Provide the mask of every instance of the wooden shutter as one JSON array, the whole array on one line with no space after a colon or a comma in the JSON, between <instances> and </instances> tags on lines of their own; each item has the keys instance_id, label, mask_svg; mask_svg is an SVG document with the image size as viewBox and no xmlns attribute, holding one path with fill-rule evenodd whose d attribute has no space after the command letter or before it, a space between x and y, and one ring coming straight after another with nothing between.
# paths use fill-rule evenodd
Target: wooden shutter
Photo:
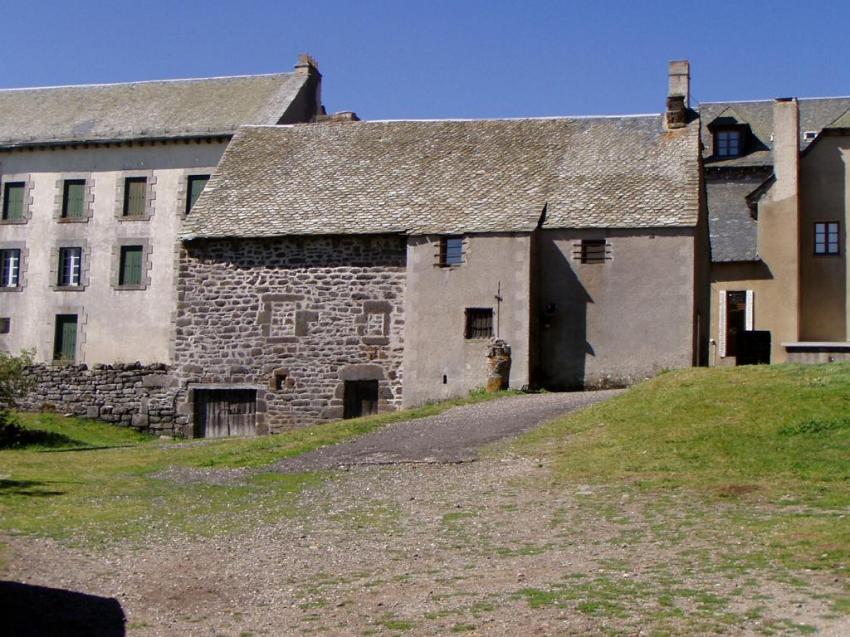
<instances>
[{"instance_id":1,"label":"wooden shutter","mask_svg":"<svg viewBox=\"0 0 850 637\"><path fill-rule=\"evenodd\" d=\"M718 354L721 358L726 356L726 290L719 290L718 309L718 338L717 340Z\"/></svg>"},{"instance_id":2,"label":"wooden shutter","mask_svg":"<svg viewBox=\"0 0 850 637\"><path fill-rule=\"evenodd\" d=\"M4 195L4 204L3 215L4 219L15 220L21 219L23 216L25 185L24 183L10 183L6 185Z\"/></svg>"},{"instance_id":3,"label":"wooden shutter","mask_svg":"<svg viewBox=\"0 0 850 637\"><path fill-rule=\"evenodd\" d=\"M125 182L124 216L143 216L145 212L146 202L146 178L142 177L140 178L127 178Z\"/></svg>"},{"instance_id":4,"label":"wooden shutter","mask_svg":"<svg viewBox=\"0 0 850 637\"><path fill-rule=\"evenodd\" d=\"M66 180L64 186L63 217L68 218L81 218L85 216L85 180Z\"/></svg>"},{"instance_id":5,"label":"wooden shutter","mask_svg":"<svg viewBox=\"0 0 850 637\"><path fill-rule=\"evenodd\" d=\"M749 331L753 331L754 327L754 309L753 305L754 297L753 290L746 290L745 322L745 330Z\"/></svg>"},{"instance_id":6,"label":"wooden shutter","mask_svg":"<svg viewBox=\"0 0 850 637\"><path fill-rule=\"evenodd\" d=\"M121 248L121 262L119 276L119 285L139 285L142 281L142 273L143 251L142 246L127 246Z\"/></svg>"},{"instance_id":7,"label":"wooden shutter","mask_svg":"<svg viewBox=\"0 0 850 637\"><path fill-rule=\"evenodd\" d=\"M77 315L56 315L56 328L54 348L54 359L59 360L74 361L76 353L77 327Z\"/></svg>"}]
</instances>

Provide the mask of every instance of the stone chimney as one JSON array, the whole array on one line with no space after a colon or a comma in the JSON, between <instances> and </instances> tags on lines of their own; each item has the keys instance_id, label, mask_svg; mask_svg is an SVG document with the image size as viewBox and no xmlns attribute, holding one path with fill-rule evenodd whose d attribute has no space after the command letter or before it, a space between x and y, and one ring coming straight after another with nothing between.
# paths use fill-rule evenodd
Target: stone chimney
<instances>
[{"instance_id":1,"label":"stone chimney","mask_svg":"<svg viewBox=\"0 0 850 637\"><path fill-rule=\"evenodd\" d=\"M300 54L297 62L294 68L296 75L320 75L317 62L313 57L305 53Z\"/></svg>"},{"instance_id":2,"label":"stone chimney","mask_svg":"<svg viewBox=\"0 0 850 637\"><path fill-rule=\"evenodd\" d=\"M688 60L674 60L669 63L668 72L668 89L666 119L668 129L682 128L687 124L690 105L690 66Z\"/></svg>"},{"instance_id":3,"label":"stone chimney","mask_svg":"<svg viewBox=\"0 0 850 637\"><path fill-rule=\"evenodd\" d=\"M776 180L773 198L777 200L782 200L792 197L797 198L799 189L799 110L796 98L777 98L774 103L773 113L774 135L773 150L774 172Z\"/></svg>"}]
</instances>

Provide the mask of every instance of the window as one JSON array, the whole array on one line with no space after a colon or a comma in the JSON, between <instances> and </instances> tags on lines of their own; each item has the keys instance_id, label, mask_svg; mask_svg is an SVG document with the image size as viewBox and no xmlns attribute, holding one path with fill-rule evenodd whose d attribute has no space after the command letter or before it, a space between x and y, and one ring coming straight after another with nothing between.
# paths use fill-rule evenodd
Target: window
<instances>
[{"instance_id":1,"label":"window","mask_svg":"<svg viewBox=\"0 0 850 637\"><path fill-rule=\"evenodd\" d=\"M144 217L146 209L147 177L131 177L125 179L123 210L124 217Z\"/></svg>"},{"instance_id":2,"label":"window","mask_svg":"<svg viewBox=\"0 0 850 637\"><path fill-rule=\"evenodd\" d=\"M607 244L604 239L598 240L585 239L581 241L580 248L580 260L582 264L604 263L607 257Z\"/></svg>"},{"instance_id":3,"label":"window","mask_svg":"<svg viewBox=\"0 0 850 637\"><path fill-rule=\"evenodd\" d=\"M6 334L10 333L11 319L8 317L2 317L0 320L0 334Z\"/></svg>"},{"instance_id":4,"label":"window","mask_svg":"<svg viewBox=\"0 0 850 637\"><path fill-rule=\"evenodd\" d=\"M839 222L820 222L814 224L814 255L840 255L839 230Z\"/></svg>"},{"instance_id":5,"label":"window","mask_svg":"<svg viewBox=\"0 0 850 637\"><path fill-rule=\"evenodd\" d=\"M470 339L489 338L493 336L493 312L492 308L466 308L465 334L465 338Z\"/></svg>"},{"instance_id":6,"label":"window","mask_svg":"<svg viewBox=\"0 0 850 637\"><path fill-rule=\"evenodd\" d=\"M24 219L24 210L25 182L14 182L5 184L3 196L3 207L2 216L3 220L15 221Z\"/></svg>"},{"instance_id":7,"label":"window","mask_svg":"<svg viewBox=\"0 0 850 637\"><path fill-rule=\"evenodd\" d=\"M61 214L61 218L66 219L82 219L86 217L86 205L85 198L86 184L85 180L65 180L63 184L63 194Z\"/></svg>"},{"instance_id":8,"label":"window","mask_svg":"<svg viewBox=\"0 0 850 637\"><path fill-rule=\"evenodd\" d=\"M442 266L449 266L462 264L464 262L463 247L463 237L459 236L441 237L440 244L440 249L439 264Z\"/></svg>"},{"instance_id":9,"label":"window","mask_svg":"<svg viewBox=\"0 0 850 637\"><path fill-rule=\"evenodd\" d=\"M0 251L0 287L9 288L18 288L20 281L20 267L21 251L18 249L4 249Z\"/></svg>"},{"instance_id":10,"label":"window","mask_svg":"<svg viewBox=\"0 0 850 637\"><path fill-rule=\"evenodd\" d=\"M59 248L59 261L57 285L61 287L76 287L81 285L82 259L82 248L78 247Z\"/></svg>"},{"instance_id":11,"label":"window","mask_svg":"<svg viewBox=\"0 0 850 637\"><path fill-rule=\"evenodd\" d=\"M210 177L209 175L192 175L188 177L187 185L186 214L188 214L194 206L198 198L201 194Z\"/></svg>"},{"instance_id":12,"label":"window","mask_svg":"<svg viewBox=\"0 0 850 637\"><path fill-rule=\"evenodd\" d=\"M56 315L54 347L53 359L60 361L74 361L76 357L77 327L77 315Z\"/></svg>"},{"instance_id":13,"label":"window","mask_svg":"<svg viewBox=\"0 0 850 637\"><path fill-rule=\"evenodd\" d=\"M121 246L120 251L119 273L118 282L119 286L138 286L142 284L143 253L144 254L143 246L139 245Z\"/></svg>"},{"instance_id":14,"label":"window","mask_svg":"<svg viewBox=\"0 0 850 637\"><path fill-rule=\"evenodd\" d=\"M741 151L741 134L739 130L720 130L715 133L715 154L720 157L737 157Z\"/></svg>"}]
</instances>

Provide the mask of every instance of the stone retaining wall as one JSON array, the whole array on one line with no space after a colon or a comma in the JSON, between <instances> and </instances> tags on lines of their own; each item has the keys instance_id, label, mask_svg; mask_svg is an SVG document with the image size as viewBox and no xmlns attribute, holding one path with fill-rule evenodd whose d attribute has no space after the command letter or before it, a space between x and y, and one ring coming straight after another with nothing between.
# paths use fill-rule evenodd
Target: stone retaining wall
<instances>
[{"instance_id":1,"label":"stone retaining wall","mask_svg":"<svg viewBox=\"0 0 850 637\"><path fill-rule=\"evenodd\" d=\"M144 365L134 364L96 365L90 368L86 365L36 365L29 368L26 375L33 381L33 390L17 404L22 409L33 411L47 410L87 417L155 433L171 434L175 433L175 411L176 381L165 364Z\"/></svg>"}]
</instances>

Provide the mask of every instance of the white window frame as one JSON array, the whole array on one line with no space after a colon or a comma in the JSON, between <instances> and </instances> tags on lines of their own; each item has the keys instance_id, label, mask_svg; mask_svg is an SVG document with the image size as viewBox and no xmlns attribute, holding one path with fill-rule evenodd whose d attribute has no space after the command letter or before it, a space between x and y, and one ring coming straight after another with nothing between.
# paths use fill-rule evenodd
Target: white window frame
<instances>
[{"instance_id":1,"label":"white window frame","mask_svg":"<svg viewBox=\"0 0 850 637\"><path fill-rule=\"evenodd\" d=\"M62 247L59 252L59 278L58 285L61 287L79 287L82 282L82 269L83 249L80 247Z\"/></svg>"},{"instance_id":2,"label":"white window frame","mask_svg":"<svg viewBox=\"0 0 850 637\"><path fill-rule=\"evenodd\" d=\"M9 288L17 288L20 284L20 276L21 250L16 248L11 248L7 249L3 248L2 253L3 264L2 262L3 279L0 283L0 287Z\"/></svg>"}]
</instances>

